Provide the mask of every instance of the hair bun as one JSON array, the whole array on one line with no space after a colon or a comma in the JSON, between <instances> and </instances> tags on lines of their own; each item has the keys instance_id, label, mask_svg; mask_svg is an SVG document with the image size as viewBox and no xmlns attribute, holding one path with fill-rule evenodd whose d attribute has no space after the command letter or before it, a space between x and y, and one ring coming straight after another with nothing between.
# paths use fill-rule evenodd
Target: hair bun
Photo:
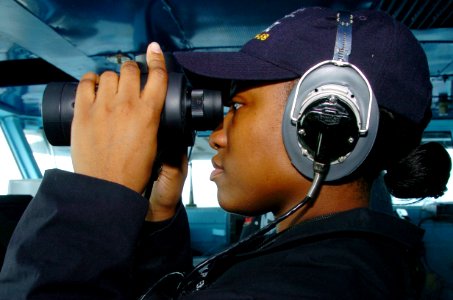
<instances>
[{"instance_id":1,"label":"hair bun","mask_svg":"<svg viewBox=\"0 0 453 300\"><path fill-rule=\"evenodd\" d=\"M438 197L443 195L447 188L446 187L450 176L451 162L450 155L441 144L434 142L430 142L418 146L408 155L387 169L387 173L384 178L387 188L392 195L398 198L413 198Z\"/></svg>"}]
</instances>

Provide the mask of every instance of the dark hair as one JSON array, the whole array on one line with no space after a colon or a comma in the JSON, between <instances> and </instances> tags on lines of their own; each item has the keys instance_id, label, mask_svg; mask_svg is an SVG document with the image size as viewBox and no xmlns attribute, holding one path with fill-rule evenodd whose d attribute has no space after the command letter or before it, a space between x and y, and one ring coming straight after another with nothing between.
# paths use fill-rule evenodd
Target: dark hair
<instances>
[{"instance_id":1,"label":"dark hair","mask_svg":"<svg viewBox=\"0 0 453 300\"><path fill-rule=\"evenodd\" d=\"M419 146L412 151L408 156L388 168L387 173L384 178L386 184L390 193L396 197L401 198L412 198L437 197L442 196L446 189L446 185L449 179L451 164L450 158L444 147L438 143L430 142Z\"/></svg>"},{"instance_id":2,"label":"dark hair","mask_svg":"<svg viewBox=\"0 0 453 300\"><path fill-rule=\"evenodd\" d=\"M445 148L439 143L431 142L424 144L420 144L425 125L416 125L404 118L381 108L380 111L380 120L377 138L372 150L362 166L359 169L357 173L362 175L371 182L383 171L385 172L384 180L388 190L392 195L398 198L411 198L440 197L446 190L446 186L449 179L451 167L451 160L449 155Z\"/></svg>"}]
</instances>

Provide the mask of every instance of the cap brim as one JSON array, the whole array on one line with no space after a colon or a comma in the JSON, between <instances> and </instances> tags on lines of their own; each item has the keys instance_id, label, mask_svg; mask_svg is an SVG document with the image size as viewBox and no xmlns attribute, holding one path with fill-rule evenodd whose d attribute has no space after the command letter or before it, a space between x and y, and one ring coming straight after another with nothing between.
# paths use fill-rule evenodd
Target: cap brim
<instances>
[{"instance_id":1,"label":"cap brim","mask_svg":"<svg viewBox=\"0 0 453 300\"><path fill-rule=\"evenodd\" d=\"M257 58L242 52L176 52L174 55L179 64L184 68L196 74L212 78L238 80L282 80L295 78L301 75L288 70L284 69L266 61Z\"/></svg>"}]
</instances>

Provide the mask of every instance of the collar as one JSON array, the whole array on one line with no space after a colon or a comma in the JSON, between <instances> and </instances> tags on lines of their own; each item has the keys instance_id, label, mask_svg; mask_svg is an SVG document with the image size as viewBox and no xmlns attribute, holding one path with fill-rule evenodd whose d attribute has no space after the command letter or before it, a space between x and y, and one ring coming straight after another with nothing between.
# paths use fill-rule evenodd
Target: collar
<instances>
[{"instance_id":1,"label":"collar","mask_svg":"<svg viewBox=\"0 0 453 300\"><path fill-rule=\"evenodd\" d=\"M293 241L344 233L352 233L373 235L394 241L404 247L409 249L419 247L424 234L424 230L409 222L392 215L387 214L371 210L367 208L360 208L317 217L300 223L274 236L275 240L270 247L276 247Z\"/></svg>"}]
</instances>

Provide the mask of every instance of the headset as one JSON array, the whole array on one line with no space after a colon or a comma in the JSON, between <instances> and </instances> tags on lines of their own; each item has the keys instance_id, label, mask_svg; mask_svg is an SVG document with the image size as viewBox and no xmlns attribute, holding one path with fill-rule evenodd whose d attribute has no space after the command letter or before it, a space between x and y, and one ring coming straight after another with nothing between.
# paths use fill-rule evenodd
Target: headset
<instances>
[{"instance_id":1,"label":"headset","mask_svg":"<svg viewBox=\"0 0 453 300\"><path fill-rule=\"evenodd\" d=\"M289 95L284 114L282 127L284 144L291 161L298 171L312 180L319 171L327 172L322 180L329 181L338 180L350 174L360 166L370 152L376 137L379 120L379 109L370 84L359 68L348 62L352 44L352 33L353 15L344 13L338 13L337 18L338 25L333 59L321 62L312 67L304 73Z\"/></svg>"}]
</instances>

